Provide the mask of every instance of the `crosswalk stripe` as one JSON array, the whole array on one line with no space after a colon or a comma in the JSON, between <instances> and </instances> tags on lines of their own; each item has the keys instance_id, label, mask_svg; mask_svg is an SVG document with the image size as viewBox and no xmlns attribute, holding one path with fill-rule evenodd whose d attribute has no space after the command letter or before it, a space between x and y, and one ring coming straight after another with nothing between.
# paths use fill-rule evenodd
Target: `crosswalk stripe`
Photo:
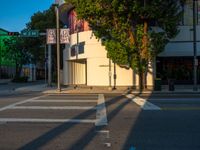
<instances>
[{"instance_id":1,"label":"crosswalk stripe","mask_svg":"<svg viewBox=\"0 0 200 150\"><path fill-rule=\"evenodd\" d=\"M96 119L41 119L25 118L0 118L0 122L8 123L11 122L21 122L26 123L24 122L31 123L63 123L67 122L72 123L95 123L96 121Z\"/></svg>"},{"instance_id":2,"label":"crosswalk stripe","mask_svg":"<svg viewBox=\"0 0 200 150\"><path fill-rule=\"evenodd\" d=\"M16 105L20 105L28 102L34 100L41 98L46 96L47 95L43 95L41 96L40 96L32 98L18 102L8 105L4 107L0 108L0 111L3 111L7 109L10 109L16 106Z\"/></svg>"},{"instance_id":3,"label":"crosswalk stripe","mask_svg":"<svg viewBox=\"0 0 200 150\"><path fill-rule=\"evenodd\" d=\"M93 102L97 102L97 100L55 100L57 99L51 100L43 100L39 99L41 100L33 100L28 102L72 102L76 103L81 102L79 103Z\"/></svg>"},{"instance_id":4,"label":"crosswalk stripe","mask_svg":"<svg viewBox=\"0 0 200 150\"><path fill-rule=\"evenodd\" d=\"M97 120L98 121L94 124L97 126L107 125L108 124L107 117L106 109L104 95L103 94L99 94L98 101L98 105L96 106L97 110L96 116Z\"/></svg>"},{"instance_id":5,"label":"crosswalk stripe","mask_svg":"<svg viewBox=\"0 0 200 150\"><path fill-rule=\"evenodd\" d=\"M14 107L9 108L12 109L36 109L49 110L47 109L52 110L72 110L74 109L81 110L96 109L96 107L86 106L16 106Z\"/></svg>"},{"instance_id":6,"label":"crosswalk stripe","mask_svg":"<svg viewBox=\"0 0 200 150\"><path fill-rule=\"evenodd\" d=\"M126 97L130 99L132 99L132 101L136 103L138 105L144 110L161 110L161 108L149 102L145 99L144 98L136 97L135 96L131 94L127 94Z\"/></svg>"}]
</instances>

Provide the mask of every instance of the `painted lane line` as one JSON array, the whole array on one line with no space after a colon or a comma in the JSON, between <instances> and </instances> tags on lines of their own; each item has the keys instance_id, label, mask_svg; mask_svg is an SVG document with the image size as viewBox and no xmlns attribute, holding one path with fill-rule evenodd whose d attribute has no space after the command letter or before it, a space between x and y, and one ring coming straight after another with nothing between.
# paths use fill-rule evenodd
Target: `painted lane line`
<instances>
[{"instance_id":1,"label":"painted lane line","mask_svg":"<svg viewBox=\"0 0 200 150\"><path fill-rule=\"evenodd\" d=\"M180 101L178 102L185 101L199 101L200 103L200 98L156 98L158 99L152 98L146 98L150 101Z\"/></svg>"},{"instance_id":2,"label":"painted lane line","mask_svg":"<svg viewBox=\"0 0 200 150\"><path fill-rule=\"evenodd\" d=\"M30 109L34 110L35 109L39 110L37 109L44 110L75 110L73 109L80 110L87 110L92 109L96 110L96 107L82 106L15 106L8 109Z\"/></svg>"},{"instance_id":3,"label":"painted lane line","mask_svg":"<svg viewBox=\"0 0 200 150\"><path fill-rule=\"evenodd\" d=\"M126 97L130 99L132 99L132 101L136 103L138 105L144 110L161 110L161 108L149 102L145 99L144 98L136 97L132 94L127 94Z\"/></svg>"},{"instance_id":4,"label":"painted lane line","mask_svg":"<svg viewBox=\"0 0 200 150\"><path fill-rule=\"evenodd\" d=\"M44 95L40 96L28 99L18 102L8 105L4 107L0 108L0 111L3 111L7 109L10 109L16 106L16 105L20 105L28 102L34 100L47 96L48 95Z\"/></svg>"},{"instance_id":5,"label":"painted lane line","mask_svg":"<svg viewBox=\"0 0 200 150\"><path fill-rule=\"evenodd\" d=\"M136 97L132 99L132 101L139 105L143 110L161 110L161 108L153 104L142 98Z\"/></svg>"},{"instance_id":6,"label":"painted lane line","mask_svg":"<svg viewBox=\"0 0 200 150\"><path fill-rule=\"evenodd\" d=\"M179 111L193 111L198 110L199 112L200 108L200 107L162 107L162 110L166 110Z\"/></svg>"},{"instance_id":7,"label":"painted lane line","mask_svg":"<svg viewBox=\"0 0 200 150\"><path fill-rule=\"evenodd\" d=\"M25 123L94 123L97 121L94 119L39 119L23 118L0 118L0 122L5 123L13 122L18 123L16 122Z\"/></svg>"},{"instance_id":8,"label":"painted lane line","mask_svg":"<svg viewBox=\"0 0 200 150\"><path fill-rule=\"evenodd\" d=\"M97 131L97 133L103 134L105 138L110 138L110 131L108 130L99 130L101 131Z\"/></svg>"},{"instance_id":9,"label":"painted lane line","mask_svg":"<svg viewBox=\"0 0 200 150\"><path fill-rule=\"evenodd\" d=\"M107 147L111 147L111 143L109 142L110 140L110 134L109 130L101 130L96 132L99 134L101 141L102 139L103 145L105 145Z\"/></svg>"},{"instance_id":10,"label":"painted lane line","mask_svg":"<svg viewBox=\"0 0 200 150\"><path fill-rule=\"evenodd\" d=\"M71 102L78 103L81 102L79 103L93 102L98 102L95 100L43 100L39 99L41 100L32 100L28 102Z\"/></svg>"},{"instance_id":11,"label":"painted lane line","mask_svg":"<svg viewBox=\"0 0 200 150\"><path fill-rule=\"evenodd\" d=\"M97 121L96 121L95 125L98 126L108 125L107 116L106 108L105 103L104 95L103 94L99 94L98 97L98 103L96 107L97 108L96 117Z\"/></svg>"}]
</instances>

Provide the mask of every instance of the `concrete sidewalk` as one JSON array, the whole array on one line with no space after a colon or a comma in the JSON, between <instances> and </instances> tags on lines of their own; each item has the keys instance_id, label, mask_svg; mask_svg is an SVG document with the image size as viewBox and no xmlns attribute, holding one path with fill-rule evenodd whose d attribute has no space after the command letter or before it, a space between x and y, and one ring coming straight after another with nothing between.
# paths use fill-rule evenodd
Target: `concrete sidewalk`
<instances>
[{"instance_id":1,"label":"concrete sidewalk","mask_svg":"<svg viewBox=\"0 0 200 150\"><path fill-rule=\"evenodd\" d=\"M43 93L49 94L54 93L52 94L66 93L70 93L74 94L78 93L79 94L92 93L96 94L103 93L118 94L116 93L122 94L127 93L140 94L138 93L149 94L200 94L200 88L199 86L198 91L193 91L193 86L191 85L176 85L174 91L170 91L168 90L168 86L162 86L162 90L161 91L145 90L141 92L139 90L135 90L127 88L122 88L120 87L114 90L109 90L109 88L97 87L89 88L91 87L81 87L73 88L75 87L62 88L60 93L56 88L56 86L54 89L48 90L43 91Z\"/></svg>"},{"instance_id":2,"label":"concrete sidewalk","mask_svg":"<svg viewBox=\"0 0 200 150\"><path fill-rule=\"evenodd\" d=\"M11 81L11 79L0 79L0 85L4 85L10 83Z\"/></svg>"},{"instance_id":3,"label":"concrete sidewalk","mask_svg":"<svg viewBox=\"0 0 200 150\"><path fill-rule=\"evenodd\" d=\"M7 79L5 80L1 79L0 82L0 95L4 95L18 93L32 91L37 91L39 92L50 89L51 88L46 88L44 82L44 81L27 82L25 83L15 83L10 81L12 80L7 80Z\"/></svg>"},{"instance_id":4,"label":"concrete sidewalk","mask_svg":"<svg viewBox=\"0 0 200 150\"><path fill-rule=\"evenodd\" d=\"M8 89L0 89L0 95L1 93L5 94L5 93L9 94L20 92L42 92L46 94L57 94L61 93L72 94L83 94L90 93L97 94L102 93L119 94L130 93L137 94L141 93L148 94L189 94L200 94L200 87L198 87L198 91L193 91L193 86L191 85L175 85L175 89L174 91L170 91L168 90L168 86L162 86L162 90L161 91L145 90L141 92L138 90L128 89L130 88L124 87L117 87L117 89L113 90L109 90L109 88L107 87L86 87L88 86L82 87L73 87L75 86L63 87L61 88L61 92L58 91L56 86L55 85L51 87L47 86L48 85L43 83L37 82L39 83L30 83L30 86L28 83L24 84L21 85L23 86L17 87L19 86L13 87L12 86L13 83L7 85L11 87Z\"/></svg>"}]
</instances>

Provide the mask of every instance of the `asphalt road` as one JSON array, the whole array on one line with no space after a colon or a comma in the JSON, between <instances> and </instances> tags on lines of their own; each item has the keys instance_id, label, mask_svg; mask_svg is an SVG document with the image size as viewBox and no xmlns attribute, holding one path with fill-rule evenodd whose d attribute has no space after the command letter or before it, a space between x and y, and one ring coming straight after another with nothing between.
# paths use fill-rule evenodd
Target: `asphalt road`
<instances>
[{"instance_id":1,"label":"asphalt road","mask_svg":"<svg viewBox=\"0 0 200 150\"><path fill-rule=\"evenodd\" d=\"M30 150L42 149L57 150L106 150L108 149L115 150L200 150L200 95L185 94L179 95L135 95L99 94L89 94L75 95L71 94L53 95L44 95L37 92L14 95L0 96L0 149L5 150L25 149Z\"/></svg>"}]
</instances>

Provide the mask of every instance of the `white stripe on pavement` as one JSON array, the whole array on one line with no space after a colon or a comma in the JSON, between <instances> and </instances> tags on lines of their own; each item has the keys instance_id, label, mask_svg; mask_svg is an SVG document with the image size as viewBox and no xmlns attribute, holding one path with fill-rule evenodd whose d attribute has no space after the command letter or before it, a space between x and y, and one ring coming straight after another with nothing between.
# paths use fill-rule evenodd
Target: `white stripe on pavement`
<instances>
[{"instance_id":1,"label":"white stripe on pavement","mask_svg":"<svg viewBox=\"0 0 200 150\"><path fill-rule=\"evenodd\" d=\"M94 119L39 119L23 118L0 118L0 124L1 122L5 123L14 122L18 123L16 122L21 122L26 123L24 122L31 123L66 123L64 122L69 123L94 123L97 121Z\"/></svg>"},{"instance_id":2,"label":"white stripe on pavement","mask_svg":"<svg viewBox=\"0 0 200 150\"><path fill-rule=\"evenodd\" d=\"M138 97L133 97L135 96L131 94L127 94L129 95L126 95L126 97L132 99L133 103L134 102L138 105L144 110L161 110L161 108L147 101L146 99Z\"/></svg>"},{"instance_id":3,"label":"white stripe on pavement","mask_svg":"<svg viewBox=\"0 0 200 150\"><path fill-rule=\"evenodd\" d=\"M97 119L95 125L98 126L106 125L108 124L107 117L105 102L104 96L103 94L99 94L98 97L98 105L95 107L97 108L96 119Z\"/></svg>"},{"instance_id":4,"label":"white stripe on pavement","mask_svg":"<svg viewBox=\"0 0 200 150\"><path fill-rule=\"evenodd\" d=\"M18 102L14 103L4 107L0 108L0 111L3 111L7 109L10 109L16 106L16 105L20 105L28 102L31 101L41 98L46 96L48 95L43 95L41 96L40 96L32 98Z\"/></svg>"},{"instance_id":5,"label":"white stripe on pavement","mask_svg":"<svg viewBox=\"0 0 200 150\"><path fill-rule=\"evenodd\" d=\"M82 102L80 103L93 102L97 102L97 100L55 100L57 99L53 100L52 99L50 100L43 100L39 99L41 100L33 100L28 102L72 102L77 103Z\"/></svg>"},{"instance_id":6,"label":"white stripe on pavement","mask_svg":"<svg viewBox=\"0 0 200 150\"><path fill-rule=\"evenodd\" d=\"M96 107L86 106L15 106L8 109L38 109L38 110L40 109L45 110L49 110L47 109L52 110L72 110L74 109L81 110L96 109Z\"/></svg>"}]
</instances>

